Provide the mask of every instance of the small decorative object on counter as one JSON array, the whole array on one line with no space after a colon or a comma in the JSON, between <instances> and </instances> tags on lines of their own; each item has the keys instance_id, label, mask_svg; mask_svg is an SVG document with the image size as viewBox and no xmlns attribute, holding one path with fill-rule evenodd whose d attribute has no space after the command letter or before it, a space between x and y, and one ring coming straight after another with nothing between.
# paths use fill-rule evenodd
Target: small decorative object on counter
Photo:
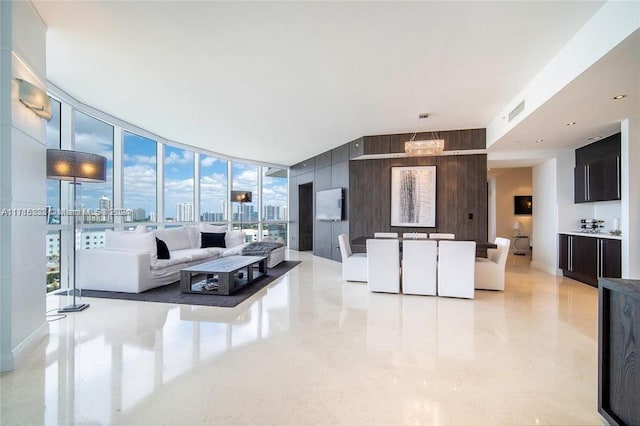
<instances>
[{"instance_id":1,"label":"small decorative object on counter","mask_svg":"<svg viewBox=\"0 0 640 426\"><path fill-rule=\"evenodd\" d=\"M580 219L581 227L581 231L587 233L600 233L601 228L604 228L604 220L592 219Z\"/></svg>"},{"instance_id":2,"label":"small decorative object on counter","mask_svg":"<svg viewBox=\"0 0 640 426\"><path fill-rule=\"evenodd\" d=\"M613 224L610 231L610 234L618 236L621 235L620 224L620 219L618 218L614 218L613 220Z\"/></svg>"}]
</instances>

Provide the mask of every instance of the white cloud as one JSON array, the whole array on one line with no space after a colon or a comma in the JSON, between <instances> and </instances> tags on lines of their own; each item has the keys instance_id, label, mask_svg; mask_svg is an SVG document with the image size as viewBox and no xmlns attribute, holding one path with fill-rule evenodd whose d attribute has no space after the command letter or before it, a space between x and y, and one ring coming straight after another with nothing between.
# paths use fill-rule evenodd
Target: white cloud
<instances>
[{"instance_id":1,"label":"white cloud","mask_svg":"<svg viewBox=\"0 0 640 426\"><path fill-rule=\"evenodd\" d=\"M85 133L77 133L75 137L75 150L83 152L87 152L101 155L105 157L109 160L113 160L113 144L112 140L104 139L97 135Z\"/></svg>"},{"instance_id":2,"label":"white cloud","mask_svg":"<svg viewBox=\"0 0 640 426\"><path fill-rule=\"evenodd\" d=\"M226 162L225 160L221 160L217 158L209 156L205 156L201 157L201 165L204 167L209 167L216 163L217 162L222 162L222 161Z\"/></svg>"},{"instance_id":3,"label":"white cloud","mask_svg":"<svg viewBox=\"0 0 640 426\"><path fill-rule=\"evenodd\" d=\"M150 164L155 166L156 164L156 156L154 155L150 156L140 155L133 155L127 154L125 153L123 157L125 162L132 162L140 164Z\"/></svg>"},{"instance_id":4,"label":"white cloud","mask_svg":"<svg viewBox=\"0 0 640 426\"><path fill-rule=\"evenodd\" d=\"M182 155L179 155L177 151L172 150L167 155L165 152L165 164L169 165L178 164L186 164L193 163L193 152L184 150L180 150Z\"/></svg>"}]
</instances>

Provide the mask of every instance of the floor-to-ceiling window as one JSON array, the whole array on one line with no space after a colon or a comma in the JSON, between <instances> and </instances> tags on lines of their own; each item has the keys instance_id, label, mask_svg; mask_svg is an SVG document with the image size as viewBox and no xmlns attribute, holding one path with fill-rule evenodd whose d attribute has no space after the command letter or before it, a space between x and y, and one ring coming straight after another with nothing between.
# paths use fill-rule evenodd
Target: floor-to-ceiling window
<instances>
[{"instance_id":1,"label":"floor-to-ceiling window","mask_svg":"<svg viewBox=\"0 0 640 426\"><path fill-rule=\"evenodd\" d=\"M275 240L281 238L287 242L288 200L288 173L286 169L282 169L269 167L262 167L262 229L263 237L268 237Z\"/></svg>"},{"instance_id":2,"label":"floor-to-ceiling window","mask_svg":"<svg viewBox=\"0 0 640 426\"><path fill-rule=\"evenodd\" d=\"M259 222L258 181L258 166L250 164L237 162L232 162L232 191L242 191L251 193L251 201L245 202L232 201L231 205L232 211L232 215L233 229L242 229L247 233L246 241L259 241Z\"/></svg>"},{"instance_id":3,"label":"floor-to-ceiling window","mask_svg":"<svg viewBox=\"0 0 640 426\"><path fill-rule=\"evenodd\" d=\"M195 222L194 197L194 153L190 151L170 146L165 146L164 161L164 204L165 222L180 222Z\"/></svg>"},{"instance_id":4,"label":"floor-to-ceiling window","mask_svg":"<svg viewBox=\"0 0 640 426\"><path fill-rule=\"evenodd\" d=\"M74 240L77 249L90 249L104 246L106 229L131 230L139 223L152 228L178 226L185 223L201 221L231 224L234 229L244 229L247 233L247 241L257 241L267 236L287 238L287 170L229 160L220 155L201 150L179 148L169 141L95 110L85 111L80 103L52 99L53 118L47 123L47 147L55 149L71 149L103 155L107 158L107 180L103 183L83 183L77 186L77 204L84 211L78 218L78 232L72 238L70 216L59 213L71 208L73 184L47 179L47 204L52 212L47 218L47 233L45 237L47 264L47 292L67 286ZM251 202L232 202L229 195L232 190L251 192ZM53 94L64 99L70 99L67 94Z\"/></svg>"},{"instance_id":5,"label":"floor-to-ceiling window","mask_svg":"<svg viewBox=\"0 0 640 426\"><path fill-rule=\"evenodd\" d=\"M157 222L157 142L124 130L123 135L123 207L129 212L124 218L124 223L141 222Z\"/></svg>"},{"instance_id":6,"label":"floor-to-ceiling window","mask_svg":"<svg viewBox=\"0 0 640 426\"><path fill-rule=\"evenodd\" d=\"M46 190L47 206L49 214L47 216L46 252L47 261L46 278L46 284L47 292L51 292L60 288L60 269L61 249L60 238L61 234L60 229L60 216L61 198L60 181L51 179L47 179L46 184ZM46 123L46 135L47 149L60 149L61 145L61 103L51 98L52 115L52 119Z\"/></svg>"},{"instance_id":7,"label":"floor-to-ceiling window","mask_svg":"<svg viewBox=\"0 0 640 426\"><path fill-rule=\"evenodd\" d=\"M204 154L200 156L200 220L204 222L223 222L227 220L228 192L228 161Z\"/></svg>"},{"instance_id":8,"label":"floor-to-ceiling window","mask_svg":"<svg viewBox=\"0 0 640 426\"><path fill-rule=\"evenodd\" d=\"M114 129L112 125L79 111L74 110L74 147L76 151L93 153L106 157L107 161L106 181L101 183L84 183L76 185L77 189L76 201L77 207L81 214L78 219L79 225L76 237L76 248L85 250L103 247L105 239L105 229L111 229L114 222L113 209L114 190L113 177Z\"/></svg>"}]
</instances>

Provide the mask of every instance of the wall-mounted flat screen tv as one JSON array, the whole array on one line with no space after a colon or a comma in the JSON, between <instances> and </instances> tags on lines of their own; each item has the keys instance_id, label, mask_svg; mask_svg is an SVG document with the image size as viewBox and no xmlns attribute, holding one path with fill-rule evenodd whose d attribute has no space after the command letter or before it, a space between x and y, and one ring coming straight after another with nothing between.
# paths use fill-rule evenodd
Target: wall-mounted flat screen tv
<instances>
[{"instance_id":1,"label":"wall-mounted flat screen tv","mask_svg":"<svg viewBox=\"0 0 640 426\"><path fill-rule=\"evenodd\" d=\"M316 220L327 221L341 221L343 217L343 201L344 197L342 188L335 188L331 189L316 192Z\"/></svg>"},{"instance_id":2,"label":"wall-mounted flat screen tv","mask_svg":"<svg viewBox=\"0 0 640 426\"><path fill-rule=\"evenodd\" d=\"M532 215L532 196L514 196L514 215Z\"/></svg>"}]
</instances>

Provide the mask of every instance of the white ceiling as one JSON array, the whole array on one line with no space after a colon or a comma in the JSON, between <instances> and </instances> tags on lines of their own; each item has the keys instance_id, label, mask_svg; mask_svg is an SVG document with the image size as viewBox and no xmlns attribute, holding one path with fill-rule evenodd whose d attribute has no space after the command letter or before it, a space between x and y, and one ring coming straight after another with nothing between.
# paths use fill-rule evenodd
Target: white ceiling
<instances>
[{"instance_id":1,"label":"white ceiling","mask_svg":"<svg viewBox=\"0 0 640 426\"><path fill-rule=\"evenodd\" d=\"M364 135L420 131L485 127L599 8L603 2L244 2L130 1L126 2L34 1L34 5L47 25L47 78L80 101L171 140L235 157L290 165ZM544 137L539 121L526 121L495 145L505 150L518 149L515 145ZM560 98L556 107L565 111L588 106L586 97L575 101ZM419 123L418 113L429 112L432 117ZM583 93L581 85L570 90L574 97ZM578 119L563 115L562 122ZM554 113L552 108L540 120Z\"/></svg>"}]
</instances>

